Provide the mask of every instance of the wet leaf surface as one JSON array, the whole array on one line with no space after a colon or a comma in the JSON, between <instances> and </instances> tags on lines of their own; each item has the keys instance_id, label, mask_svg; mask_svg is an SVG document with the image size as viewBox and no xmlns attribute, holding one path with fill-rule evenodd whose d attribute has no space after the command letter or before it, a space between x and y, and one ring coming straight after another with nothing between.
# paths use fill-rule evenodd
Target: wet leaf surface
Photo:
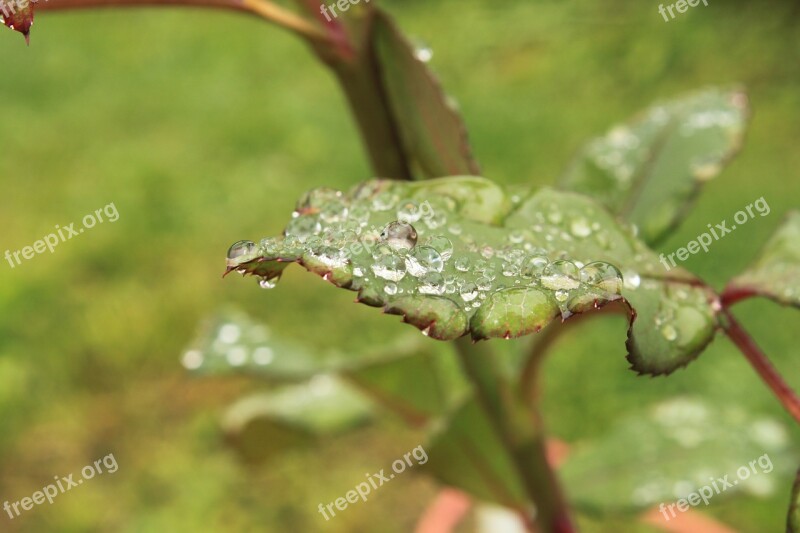
<instances>
[{"instance_id":1,"label":"wet leaf surface","mask_svg":"<svg viewBox=\"0 0 800 533\"><path fill-rule=\"evenodd\" d=\"M777 420L749 413L738 406L712 403L707 400L679 397L659 403L642 413L631 414L614 426L605 437L576 446L561 469L561 476L573 501L583 510L608 513L636 512L661 503L670 504L708 485L712 489L714 502L742 493L763 497L782 489L787 476L796 466L787 429ZM727 487L717 480L725 476L731 485ZM713 489L712 481L717 484L719 491Z\"/></svg>"},{"instance_id":2,"label":"wet leaf surface","mask_svg":"<svg viewBox=\"0 0 800 533\"><path fill-rule=\"evenodd\" d=\"M723 167L740 150L749 111L746 95L739 88L727 89L713 88L690 94L674 100L655 105L625 124L614 127L606 135L589 141L562 178L561 188L588 194L639 228L642 240L653 244L668 235L684 217L703 184L720 173Z\"/></svg>"},{"instance_id":3,"label":"wet leaf surface","mask_svg":"<svg viewBox=\"0 0 800 533\"><path fill-rule=\"evenodd\" d=\"M228 271L260 276L262 288L274 287L287 263L296 262L337 286L358 292L358 301L398 315L433 339L450 340L469 334L474 340L517 337L538 331L554 319L592 311L614 301L630 305L629 359L639 373L666 374L693 359L715 335L715 295L697 285L698 280L683 269L664 270L656 255L600 205L581 195L544 189L512 201L502 188L480 177L452 177L419 182L369 181L346 193L325 188L311 191L302 198L282 237L264 239L259 243L241 240L228 251Z\"/></svg>"},{"instance_id":4,"label":"wet leaf surface","mask_svg":"<svg viewBox=\"0 0 800 533\"><path fill-rule=\"evenodd\" d=\"M754 262L744 273L732 280L726 292L734 291L752 292L771 299L779 303L796 307L800 307L800 212L790 212L775 233L760 252L758 257Z\"/></svg>"}]
</instances>

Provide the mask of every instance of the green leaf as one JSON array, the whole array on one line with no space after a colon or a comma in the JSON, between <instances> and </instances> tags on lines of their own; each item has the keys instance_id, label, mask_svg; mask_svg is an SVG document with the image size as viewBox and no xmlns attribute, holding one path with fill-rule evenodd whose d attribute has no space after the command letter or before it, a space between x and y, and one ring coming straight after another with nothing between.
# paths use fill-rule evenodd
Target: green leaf
<instances>
[{"instance_id":1,"label":"green leaf","mask_svg":"<svg viewBox=\"0 0 800 533\"><path fill-rule=\"evenodd\" d=\"M749 294L755 294L769 298L779 303L796 307L800 307L800 212L794 211L788 214L778 229L766 244L753 264L742 274L731 281L725 293L730 294L740 293Z\"/></svg>"},{"instance_id":2,"label":"green leaf","mask_svg":"<svg viewBox=\"0 0 800 533\"><path fill-rule=\"evenodd\" d=\"M684 96L673 101L655 105L626 124L614 127L607 134L588 143L561 179L561 188L590 195L639 228L641 238L648 243L654 243L668 235L686 215L702 185L716 176L741 147L748 113L747 95L739 88L726 89L712 88Z\"/></svg>"},{"instance_id":3,"label":"green leaf","mask_svg":"<svg viewBox=\"0 0 800 533\"><path fill-rule=\"evenodd\" d=\"M490 420L484 411L475 400L474 396L469 396L453 414L448 417L441 428L432 436L430 444L426 447L429 456L428 469L434 477L443 483L469 493L482 501L499 503L507 507L523 510L528 508L525 492L512 459L504 445L498 438Z\"/></svg>"},{"instance_id":4,"label":"green leaf","mask_svg":"<svg viewBox=\"0 0 800 533\"><path fill-rule=\"evenodd\" d=\"M699 287L700 281L683 269L665 270L657 255L636 239L628 228L621 227L610 213L590 199L577 194L545 189L520 198L514 206L502 189L481 177L449 177L419 182L369 181L346 194L328 189L313 190L301 199L283 237L236 243L228 253L228 270L262 276L271 287L289 262L297 262L337 286L359 292L357 301L397 314L432 338L448 341L469 334L474 340L517 337L538 331L555 318L567 319L574 314L588 312L615 301L630 305L629 358L638 372L654 374L668 373L693 359L714 336L716 321L713 293Z\"/></svg>"},{"instance_id":5,"label":"green leaf","mask_svg":"<svg viewBox=\"0 0 800 533\"><path fill-rule=\"evenodd\" d=\"M789 511L787 521L787 533L796 533L800 532L800 470L798 470L793 487Z\"/></svg>"},{"instance_id":6,"label":"green leaf","mask_svg":"<svg viewBox=\"0 0 800 533\"><path fill-rule=\"evenodd\" d=\"M454 103L444 93L440 84L425 63L429 50L412 46L386 14L378 11L375 22L375 44L384 87L398 127L404 151L426 177L437 177L462 174L478 174L480 170L471 153L465 126Z\"/></svg>"},{"instance_id":7,"label":"green leaf","mask_svg":"<svg viewBox=\"0 0 800 533\"><path fill-rule=\"evenodd\" d=\"M200 375L248 374L276 382L299 381L307 380L318 373L331 369L333 365L328 361L322 360L312 349L278 337L267 326L253 320L245 314L238 311L226 311L208 320L202 325L196 338L184 354L182 360L184 366L193 373Z\"/></svg>"},{"instance_id":8,"label":"green leaf","mask_svg":"<svg viewBox=\"0 0 800 533\"><path fill-rule=\"evenodd\" d=\"M223 421L225 435L247 462L260 462L270 459L280 452L314 443L317 438L354 428L372 417L372 404L360 393L334 376L321 374L303 384L286 386L272 392L253 395L239 401L228 409Z\"/></svg>"},{"instance_id":9,"label":"green leaf","mask_svg":"<svg viewBox=\"0 0 800 533\"><path fill-rule=\"evenodd\" d=\"M708 486L713 489L712 482L725 476L732 485L724 490L721 482L712 497L716 501L743 492L756 496L766 496L778 490L786 474L793 471L795 462L786 428L775 419L749 414L734 405L718 405L692 398L675 398L652 406L644 413L633 413L613 427L605 437L593 442L577 445L561 469L560 475L573 502L585 511L610 513L635 512L661 503L668 504Z\"/></svg>"}]
</instances>

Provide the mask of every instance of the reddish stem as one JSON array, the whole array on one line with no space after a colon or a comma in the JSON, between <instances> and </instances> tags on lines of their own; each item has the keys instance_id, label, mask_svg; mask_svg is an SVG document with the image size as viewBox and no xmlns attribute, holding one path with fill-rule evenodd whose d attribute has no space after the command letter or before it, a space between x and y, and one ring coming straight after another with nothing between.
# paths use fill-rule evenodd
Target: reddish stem
<instances>
[{"instance_id":1,"label":"reddish stem","mask_svg":"<svg viewBox=\"0 0 800 533\"><path fill-rule=\"evenodd\" d=\"M758 296L758 292L756 290L746 287L735 287L731 288L726 288L720 296L721 305L726 308L746 299Z\"/></svg>"},{"instance_id":2,"label":"reddish stem","mask_svg":"<svg viewBox=\"0 0 800 533\"><path fill-rule=\"evenodd\" d=\"M722 310L728 320L728 325L725 329L728 336L744 355L756 371L798 423L800 423L800 399L774 368L767 357L735 319L728 309Z\"/></svg>"}]
</instances>

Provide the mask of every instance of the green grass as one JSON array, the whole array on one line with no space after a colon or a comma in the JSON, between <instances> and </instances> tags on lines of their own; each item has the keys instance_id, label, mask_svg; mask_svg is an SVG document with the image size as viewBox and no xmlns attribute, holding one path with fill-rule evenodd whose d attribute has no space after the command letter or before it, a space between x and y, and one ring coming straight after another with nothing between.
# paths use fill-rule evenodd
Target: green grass
<instances>
[{"instance_id":1,"label":"green grass","mask_svg":"<svg viewBox=\"0 0 800 533\"><path fill-rule=\"evenodd\" d=\"M387 418L376 427L288 457L260 471L242 467L221 442L217 415L253 383L186 378L178 359L200 319L224 305L238 305L286 336L298 336L320 349L380 342L408 327L352 302L353 297L292 268L274 292L257 291L253 280L221 279L226 248L235 240L277 234L300 193L319 184L343 188L371 176L336 82L296 39L255 19L216 12L163 10L117 11L39 15L29 49L17 33L0 32L3 57L0 179L2 250L19 248L114 201L121 216L15 268L0 266L0 500L17 500L111 452L119 459L119 472L90 482L10 522L1 515L3 531L408 531L436 491L430 479L408 475L327 524L316 512L317 503L330 501L422 440ZM433 67L460 104L485 175L502 183L551 184L583 140L651 103L707 84L746 83L755 110L744 151L719 179L707 185L692 214L660 249L669 253L763 195L773 213L749 223L685 265L718 286L745 266L788 209L798 206L800 42L791 3L714 3L665 24L652 3L455 0L414 2L386 2L407 32L434 48ZM791 423L730 343L720 337L700 360L668 379L643 379L626 370L622 321L598 321L579 338L560 342L546 368L545 415L556 437L575 443L599 435L624 411L678 393L711 391ZM739 315L790 381L800 388L796 338L800 317L763 301L744 304ZM780 530L787 496L784 492L766 500L713 504L708 511L744 531ZM586 530L614 531L592 522Z\"/></svg>"}]
</instances>

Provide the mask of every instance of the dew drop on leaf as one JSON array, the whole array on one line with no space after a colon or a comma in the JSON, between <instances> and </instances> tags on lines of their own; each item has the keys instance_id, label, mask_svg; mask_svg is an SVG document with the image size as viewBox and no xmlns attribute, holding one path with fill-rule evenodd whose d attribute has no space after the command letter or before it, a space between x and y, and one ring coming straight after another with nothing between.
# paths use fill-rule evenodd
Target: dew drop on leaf
<instances>
[{"instance_id":1,"label":"dew drop on leaf","mask_svg":"<svg viewBox=\"0 0 800 533\"><path fill-rule=\"evenodd\" d=\"M305 242L311 237L318 234L321 230L321 226L317 216L300 216L292 219L288 224L283 234L288 237L290 236L295 238L301 242Z\"/></svg>"},{"instance_id":2,"label":"dew drop on leaf","mask_svg":"<svg viewBox=\"0 0 800 533\"><path fill-rule=\"evenodd\" d=\"M255 253L257 250L257 246L255 242L247 240L243 240L235 243L230 247L227 254L227 258L232 260L241 257Z\"/></svg>"},{"instance_id":3,"label":"dew drop on leaf","mask_svg":"<svg viewBox=\"0 0 800 533\"><path fill-rule=\"evenodd\" d=\"M382 241L395 250L410 250L417 244L417 232L411 224L399 221L395 221L388 224L383 230L381 234Z\"/></svg>"},{"instance_id":4,"label":"dew drop on leaf","mask_svg":"<svg viewBox=\"0 0 800 533\"><path fill-rule=\"evenodd\" d=\"M268 289L273 289L276 287L279 280L279 276L271 279L262 278L258 281L260 288L270 290Z\"/></svg>"},{"instance_id":5,"label":"dew drop on leaf","mask_svg":"<svg viewBox=\"0 0 800 533\"><path fill-rule=\"evenodd\" d=\"M388 254L377 258L375 262L371 266L373 273L380 278L394 282L402 280L406 274L406 264L403 258L395 254Z\"/></svg>"},{"instance_id":6,"label":"dew drop on leaf","mask_svg":"<svg viewBox=\"0 0 800 533\"><path fill-rule=\"evenodd\" d=\"M578 267L570 261L566 260L558 260L546 266L540 279L541 284L546 288L553 290L572 290L580 287L580 273Z\"/></svg>"},{"instance_id":7,"label":"dew drop on leaf","mask_svg":"<svg viewBox=\"0 0 800 533\"><path fill-rule=\"evenodd\" d=\"M470 267L470 260L466 257L463 256L456 259L454 263L454 267L461 272L467 272Z\"/></svg>"},{"instance_id":8,"label":"dew drop on leaf","mask_svg":"<svg viewBox=\"0 0 800 533\"><path fill-rule=\"evenodd\" d=\"M452 256L453 250L453 244L449 239L441 235L434 235L425 240L425 245L434 248L441 256L444 261L447 261Z\"/></svg>"},{"instance_id":9,"label":"dew drop on leaf","mask_svg":"<svg viewBox=\"0 0 800 533\"><path fill-rule=\"evenodd\" d=\"M598 288L610 294L620 294L623 283L622 276L618 269L609 263L601 262L594 262L586 265L580 270L581 281Z\"/></svg>"},{"instance_id":10,"label":"dew drop on leaf","mask_svg":"<svg viewBox=\"0 0 800 533\"><path fill-rule=\"evenodd\" d=\"M465 282L458 291L462 299L466 302L472 302L477 297L479 292L477 285L471 282Z\"/></svg>"},{"instance_id":11,"label":"dew drop on leaf","mask_svg":"<svg viewBox=\"0 0 800 533\"><path fill-rule=\"evenodd\" d=\"M409 273L415 277L421 277L430 271L437 272L441 272L444 267L444 262L441 255L437 250L429 246L420 246L411 251L406 260L406 266Z\"/></svg>"}]
</instances>

